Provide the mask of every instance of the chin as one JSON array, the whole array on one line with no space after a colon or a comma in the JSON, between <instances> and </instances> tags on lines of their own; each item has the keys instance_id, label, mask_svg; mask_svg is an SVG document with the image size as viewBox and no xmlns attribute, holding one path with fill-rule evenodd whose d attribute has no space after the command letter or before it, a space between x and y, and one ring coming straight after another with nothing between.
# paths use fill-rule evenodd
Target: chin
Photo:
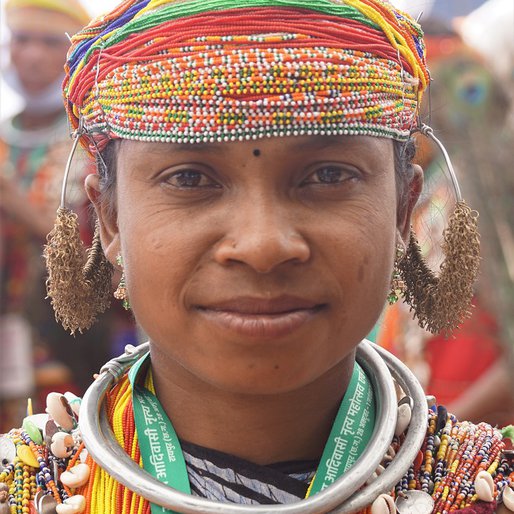
<instances>
[{"instance_id":1,"label":"chin","mask_svg":"<svg viewBox=\"0 0 514 514\"><path fill-rule=\"evenodd\" d=\"M230 364L219 365L215 367L210 366L206 369L198 369L194 371L197 379L221 391L238 395L251 395L260 396L286 394L303 388L317 381L335 368L344 361L344 357L336 357L326 362L314 362L312 356L307 356L299 361L297 354L295 360L291 356L284 360L264 358L240 361L236 359L231 359Z\"/></svg>"}]
</instances>

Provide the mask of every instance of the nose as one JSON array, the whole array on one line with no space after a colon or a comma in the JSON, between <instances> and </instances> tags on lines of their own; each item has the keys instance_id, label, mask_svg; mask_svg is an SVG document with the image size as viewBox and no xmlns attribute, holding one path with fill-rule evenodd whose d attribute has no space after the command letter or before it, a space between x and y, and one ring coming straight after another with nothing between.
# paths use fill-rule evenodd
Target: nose
<instances>
[{"instance_id":1,"label":"nose","mask_svg":"<svg viewBox=\"0 0 514 514\"><path fill-rule=\"evenodd\" d=\"M25 62L34 63L39 63L41 59L45 59L48 50L44 44L36 38L29 38L25 41L17 45L18 52L19 52Z\"/></svg>"},{"instance_id":2,"label":"nose","mask_svg":"<svg viewBox=\"0 0 514 514\"><path fill-rule=\"evenodd\" d=\"M249 202L231 216L231 229L215 248L215 260L222 265L237 263L242 263L250 267L259 273L270 273L283 264L298 264L307 262L311 255L311 249L306 239L295 229L292 215L287 209L267 202Z\"/></svg>"}]
</instances>

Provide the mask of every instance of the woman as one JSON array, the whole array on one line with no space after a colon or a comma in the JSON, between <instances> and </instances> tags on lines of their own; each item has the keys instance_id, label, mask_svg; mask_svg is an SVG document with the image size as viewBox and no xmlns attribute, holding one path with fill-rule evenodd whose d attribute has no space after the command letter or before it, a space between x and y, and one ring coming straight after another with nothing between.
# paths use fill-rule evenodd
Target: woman
<instances>
[{"instance_id":1,"label":"woman","mask_svg":"<svg viewBox=\"0 0 514 514\"><path fill-rule=\"evenodd\" d=\"M62 64L69 46L65 32L74 33L91 19L79 1L57 0L46 2L38 0L11 0L2 3L2 15L10 36L8 40L9 66L2 71L2 79L21 97L23 109L0 123L0 352L2 356L0 372L0 432L7 430L24 414L26 396L42 397L42 407L47 393L57 387L71 388L77 386L82 369L87 372L89 362L93 370L109 356L107 352L85 350L95 334L88 334L78 340L76 347L77 354L83 353L80 366L73 367L75 358L59 349L72 339L54 320L52 310L44 298L46 272L41 256L44 241L53 224L59 201L62 173L69 151L67 116L62 102L61 86L64 75ZM87 199L81 185L86 174L77 158L72 175L78 178L75 189L70 188L70 199L77 210L86 207ZM7 99L2 96L2 107L7 106Z\"/></svg>"},{"instance_id":2,"label":"woman","mask_svg":"<svg viewBox=\"0 0 514 514\"><path fill-rule=\"evenodd\" d=\"M512 506L512 467L500 432L484 424L459 423L442 408L430 408L406 369L361 341L376 322L387 296L392 301L403 288L424 327L449 330L449 323L465 316L476 266L476 235L470 210L460 202L446 238L449 261L438 279L424 267L409 229L410 215L422 186L422 171L411 163L410 132L417 128L417 108L428 79L419 26L385 2L374 0L321 1L273 0L186 2L128 0L77 35L68 59L65 92L70 119L97 162L98 174L87 177L86 188L97 214L99 231L85 265L73 214L63 206L47 247L48 288L57 316L70 331L85 330L108 304L112 266L124 272L115 296L129 306L151 342L149 347L131 348L120 359L109 363L83 399L78 430L69 404L59 395L49 396L45 450L35 418L25 419L25 428L7 436L19 454L30 448L40 457L40 490L32 501L31 471L16 477L16 460L3 476L11 476L12 501L26 493L26 506L65 512L251 512L437 512L460 509L465 512L491 512ZM397 380L396 387L383 361L388 362ZM77 444L81 432L89 455Z\"/></svg>"}]
</instances>

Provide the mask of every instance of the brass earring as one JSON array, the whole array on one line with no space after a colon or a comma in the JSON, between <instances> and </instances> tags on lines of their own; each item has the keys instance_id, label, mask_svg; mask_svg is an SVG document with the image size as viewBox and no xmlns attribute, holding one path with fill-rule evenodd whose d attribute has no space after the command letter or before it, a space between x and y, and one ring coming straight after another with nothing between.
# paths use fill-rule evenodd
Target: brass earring
<instances>
[{"instance_id":1,"label":"brass earring","mask_svg":"<svg viewBox=\"0 0 514 514\"><path fill-rule=\"evenodd\" d=\"M111 284L113 268L105 256L101 246L98 219L96 222L92 246L87 250L81 241L77 214L65 206L66 185L72 161L79 139L82 133L81 125L73 135L74 141L65 170L60 205L54 227L47 237L47 243L44 248L43 255L45 259L48 274L46 282L47 296L51 301L57 321L72 334L86 330L96 321L98 314L102 313L109 307L112 288Z\"/></svg>"},{"instance_id":2,"label":"brass earring","mask_svg":"<svg viewBox=\"0 0 514 514\"><path fill-rule=\"evenodd\" d=\"M122 275L118 286L115 292L114 291L114 296L117 300L121 300L124 309L129 311L130 306L126 284L125 278L125 274L123 270L123 260L121 254L118 254L116 259L117 263L122 269Z\"/></svg>"},{"instance_id":3,"label":"brass earring","mask_svg":"<svg viewBox=\"0 0 514 514\"><path fill-rule=\"evenodd\" d=\"M454 187L457 199L456 205L443 234L443 242L441 246L444 258L437 275L429 267L422 256L421 249L414 231L411 230L410 239L405 257L399 264L400 273L406 286L404 300L415 313L420 326L432 333L443 332L447 334L458 327L463 321L471 315L471 302L473 295L473 287L479 271L480 253L480 238L478 230L478 213L470 208L462 198L457 180L447 152L441 142L435 137L431 128L423 125L421 132L432 139L443 153Z\"/></svg>"},{"instance_id":4,"label":"brass earring","mask_svg":"<svg viewBox=\"0 0 514 514\"><path fill-rule=\"evenodd\" d=\"M61 323L64 329L69 331L73 334L78 331L81 333L90 327L96 321L98 314L102 313L110 306L111 282L113 268L103 253L100 241L98 222L97 220L92 246L86 250L80 238L77 214L66 208L59 208L56 221L53 229L48 236L43 254L45 259L48 274L46 282L47 294L54 309L56 320Z\"/></svg>"},{"instance_id":5,"label":"brass earring","mask_svg":"<svg viewBox=\"0 0 514 514\"><path fill-rule=\"evenodd\" d=\"M414 231L411 231L410 239L405 258L400 264L400 273L407 287L404 299L415 312L420 326L432 333L450 332L456 328L471 315L471 303L474 283L478 274L480 258L479 250L480 246L477 225L478 214L470 209L465 202L461 201L456 206L443 235L442 249L444 256L438 276L429 268L424 259Z\"/></svg>"},{"instance_id":6,"label":"brass earring","mask_svg":"<svg viewBox=\"0 0 514 514\"><path fill-rule=\"evenodd\" d=\"M400 270L400 263L403 259L405 255L405 248L402 243L397 243L396 248L394 264L391 281L391 288L387 300L390 305L394 304L399 300L400 296L404 294L406 289L406 285L402 277Z\"/></svg>"}]
</instances>

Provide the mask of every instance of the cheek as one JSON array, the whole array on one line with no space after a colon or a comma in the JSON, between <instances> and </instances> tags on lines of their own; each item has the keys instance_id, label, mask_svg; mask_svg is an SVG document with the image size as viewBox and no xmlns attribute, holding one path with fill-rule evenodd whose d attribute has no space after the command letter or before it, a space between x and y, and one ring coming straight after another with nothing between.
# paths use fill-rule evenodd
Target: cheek
<instances>
[{"instance_id":1,"label":"cheek","mask_svg":"<svg viewBox=\"0 0 514 514\"><path fill-rule=\"evenodd\" d=\"M385 268L390 268L392 254L391 249L394 244L396 228L396 207L394 199L394 190L387 194L387 189L379 196L371 196L361 201L347 206L340 212L335 213L330 224L331 228L330 233L323 234L324 242L319 245L325 248L325 256L339 261L340 265L335 265L332 269L343 274L349 279L361 284L372 282L383 273Z\"/></svg>"},{"instance_id":2,"label":"cheek","mask_svg":"<svg viewBox=\"0 0 514 514\"><path fill-rule=\"evenodd\" d=\"M324 241L319 247L324 249L321 256L324 262L323 268L329 270L337 287L337 294L340 300L341 312L340 330L348 331L347 321L365 336L372 327L383 308L390 282L393 260L396 228L395 224L396 214L396 206L394 200L394 190L388 195L388 189L382 190L382 196L372 197L368 200L352 206L333 220L331 234L325 234Z\"/></svg>"},{"instance_id":3,"label":"cheek","mask_svg":"<svg viewBox=\"0 0 514 514\"><path fill-rule=\"evenodd\" d=\"M121 243L127 282L133 298L133 305L137 308L139 296L146 302L150 298L164 298L168 296L176 296L181 284L189 274L192 260L189 250L192 245L192 238L188 231L180 228L173 222L154 218L145 220L144 216L138 216L138 210L125 217L120 217L120 231L122 235ZM175 298L172 305L176 303Z\"/></svg>"},{"instance_id":4,"label":"cheek","mask_svg":"<svg viewBox=\"0 0 514 514\"><path fill-rule=\"evenodd\" d=\"M51 49L46 50L46 47L39 47L32 45L31 47L23 48L11 52L11 61L17 72L25 88L32 93L37 93L43 90L57 80L63 73L63 63L65 59L65 55L61 50Z\"/></svg>"},{"instance_id":5,"label":"cheek","mask_svg":"<svg viewBox=\"0 0 514 514\"><path fill-rule=\"evenodd\" d=\"M208 253L211 242L208 226L204 221L192 219L178 214L164 204L160 205L141 197L136 201L128 194L117 201L120 208L118 215L118 223L127 284L130 296L130 302L137 319L150 335L151 330L158 330L161 324L163 331L182 327L186 292L190 283L202 267ZM173 334L163 333L158 339L167 339ZM127 205L134 207L126 209Z\"/></svg>"},{"instance_id":6,"label":"cheek","mask_svg":"<svg viewBox=\"0 0 514 514\"><path fill-rule=\"evenodd\" d=\"M63 68L62 63L66 56L62 54L61 50L53 50L47 54L47 60L45 64L47 64L49 69L48 71L49 75L53 75L56 78L63 73Z\"/></svg>"}]
</instances>

